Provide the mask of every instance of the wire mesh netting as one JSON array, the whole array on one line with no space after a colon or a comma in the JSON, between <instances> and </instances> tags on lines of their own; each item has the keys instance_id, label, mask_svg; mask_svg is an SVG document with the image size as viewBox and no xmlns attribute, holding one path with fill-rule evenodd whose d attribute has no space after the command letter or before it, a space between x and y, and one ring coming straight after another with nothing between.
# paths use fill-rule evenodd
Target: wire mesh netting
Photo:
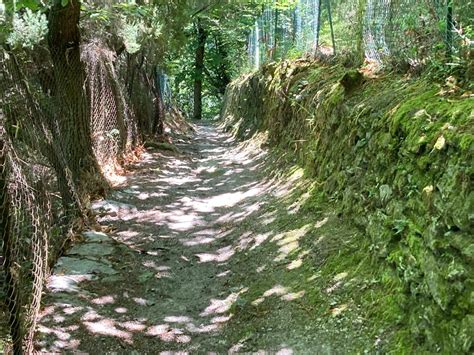
<instances>
[{"instance_id":1,"label":"wire mesh netting","mask_svg":"<svg viewBox=\"0 0 474 355\"><path fill-rule=\"evenodd\" d=\"M254 67L259 67L262 63L276 59L320 52L327 54L333 54L339 51L353 53L379 64L401 61L414 65L441 53L454 53L460 49L462 44L473 45L465 31L465 27L472 26L474 19L474 1L434 0L349 0L345 1L329 0L298 0L294 5L285 7L278 6L278 1L274 0L272 4L265 6L248 38L248 47L249 63Z\"/></svg>"},{"instance_id":2,"label":"wire mesh netting","mask_svg":"<svg viewBox=\"0 0 474 355\"><path fill-rule=\"evenodd\" d=\"M113 15L115 2L108 0L95 0L96 10L110 15L110 26L105 31L103 24L93 16L79 21L81 13L78 0L70 0L65 7L60 1L50 6L48 18L41 11L13 10L11 32L0 50L0 232L0 280L4 286L0 292L0 341L4 339L3 329L8 328L12 350L16 354L33 352L33 337L41 299L49 269L81 224L87 223L87 214L82 204L91 196L103 194L111 179L115 179L127 160L134 157L135 151L145 137L163 132L163 119L170 94L166 76L159 70L156 56L147 55L148 48L138 55L130 55L126 48L114 48L123 19Z\"/></svg>"},{"instance_id":3,"label":"wire mesh netting","mask_svg":"<svg viewBox=\"0 0 474 355\"><path fill-rule=\"evenodd\" d=\"M136 142L137 132L136 120L133 112L130 108L125 97L124 91L117 76L114 65L114 53L99 43L89 43L82 49L82 60L86 65L88 80L90 100L90 117L93 149L100 166L108 169L114 168L117 163L116 159L129 151Z\"/></svg>"},{"instance_id":4,"label":"wire mesh netting","mask_svg":"<svg viewBox=\"0 0 474 355\"><path fill-rule=\"evenodd\" d=\"M0 136L2 151L0 186L2 199L1 218L4 280L6 285L6 302L9 312L9 323L14 344L24 344L24 352L31 352L33 335L36 320L39 309L43 285L46 275L49 248L47 234L51 227L51 204L43 186L46 170L40 168L33 172L29 166L19 158L7 136L5 130L1 127Z\"/></svg>"},{"instance_id":5,"label":"wire mesh netting","mask_svg":"<svg viewBox=\"0 0 474 355\"><path fill-rule=\"evenodd\" d=\"M98 42L92 42L81 46L76 59L71 55L65 60L58 58L46 47L40 45L33 50L10 51L2 49L0 56L0 225L1 234L0 277L5 290L0 293L0 313L9 329L14 353L31 353L33 349L33 337L42 294L49 268L71 238L78 223L85 219L81 196L86 183L89 189L101 189L106 180L116 172L120 164L141 140L143 135L152 133L151 129L155 126L155 97L147 96L137 103L138 94L126 90L130 75L116 72L127 70L126 59L117 59L105 45ZM141 73L136 73L135 83L131 87L139 88L147 85ZM139 132L139 125L146 128ZM158 85L157 81L148 85Z\"/></svg>"}]
</instances>

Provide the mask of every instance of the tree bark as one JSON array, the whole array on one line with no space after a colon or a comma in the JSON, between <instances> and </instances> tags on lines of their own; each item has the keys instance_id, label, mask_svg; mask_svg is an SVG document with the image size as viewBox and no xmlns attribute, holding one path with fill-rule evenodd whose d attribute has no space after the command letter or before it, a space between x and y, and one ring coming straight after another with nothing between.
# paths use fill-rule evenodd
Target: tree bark
<instances>
[{"instance_id":1,"label":"tree bark","mask_svg":"<svg viewBox=\"0 0 474 355\"><path fill-rule=\"evenodd\" d=\"M207 37L207 33L202 24L200 19L196 20L197 34L197 45L195 55L195 62L194 85L194 111L193 118L196 120L202 120L202 88L203 84L204 68L205 46Z\"/></svg>"},{"instance_id":2,"label":"tree bark","mask_svg":"<svg viewBox=\"0 0 474 355\"><path fill-rule=\"evenodd\" d=\"M270 60L275 60L277 53L277 47L279 43L278 38L279 40L279 32L278 28L279 24L279 12L277 8L273 11L275 11L274 16L274 40L273 51L272 51Z\"/></svg>"},{"instance_id":3,"label":"tree bark","mask_svg":"<svg viewBox=\"0 0 474 355\"><path fill-rule=\"evenodd\" d=\"M148 75L147 70L143 70L143 77L145 82L153 94L154 98L153 100L154 104L154 116L151 123L151 132L153 136L159 135L163 135L164 131L164 127L165 109L163 99L163 94L161 88L160 80L160 76L158 68L155 65L151 71L151 75Z\"/></svg>"},{"instance_id":4,"label":"tree bark","mask_svg":"<svg viewBox=\"0 0 474 355\"><path fill-rule=\"evenodd\" d=\"M356 53L358 57L357 60L359 61L354 65L362 65L364 61L365 57L364 44L364 21L366 13L366 0L359 0L358 3L357 15L356 20L357 18L356 35L357 33L356 42Z\"/></svg>"},{"instance_id":5,"label":"tree bark","mask_svg":"<svg viewBox=\"0 0 474 355\"><path fill-rule=\"evenodd\" d=\"M54 70L55 81L57 87L58 111L56 119L61 133L61 144L64 149L68 166L70 170L74 181L79 188L80 193L87 192L87 182L80 179L86 174L104 181L93 152L90 128L88 99L85 87L86 76L85 67L81 61L80 52L80 30L79 26L80 12L80 0L70 0L66 6L62 6L61 0L54 0L49 17L49 35L48 39Z\"/></svg>"},{"instance_id":6,"label":"tree bark","mask_svg":"<svg viewBox=\"0 0 474 355\"><path fill-rule=\"evenodd\" d=\"M225 95L226 88L231 81L231 78L229 72L229 65L227 49L225 45L219 35L216 38L216 47L218 51L221 61L218 69L219 75L220 84L218 88L219 92L222 96Z\"/></svg>"},{"instance_id":7,"label":"tree bark","mask_svg":"<svg viewBox=\"0 0 474 355\"><path fill-rule=\"evenodd\" d=\"M153 127L153 135L163 135L164 131L164 125L165 109L163 99L163 94L161 86L161 78L157 68L154 68L154 73L153 77L154 83L155 109Z\"/></svg>"},{"instance_id":8,"label":"tree bark","mask_svg":"<svg viewBox=\"0 0 474 355\"><path fill-rule=\"evenodd\" d=\"M453 44L453 32L454 28L453 17L453 4L452 0L448 0L447 5L447 12L446 19L447 23L446 36L447 56L448 60L452 58Z\"/></svg>"}]
</instances>

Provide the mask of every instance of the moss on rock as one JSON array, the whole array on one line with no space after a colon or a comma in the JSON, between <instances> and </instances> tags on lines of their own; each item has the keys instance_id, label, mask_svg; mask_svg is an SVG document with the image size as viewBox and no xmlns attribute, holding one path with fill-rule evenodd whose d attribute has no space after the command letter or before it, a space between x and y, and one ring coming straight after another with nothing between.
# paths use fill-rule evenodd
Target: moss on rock
<instances>
[{"instance_id":1,"label":"moss on rock","mask_svg":"<svg viewBox=\"0 0 474 355\"><path fill-rule=\"evenodd\" d=\"M471 188L474 169L474 98L443 96L439 86L429 78L408 79L392 74L376 79L364 78L357 70L349 70L340 65L324 65L314 62L285 62L261 68L258 72L240 79L229 86L222 114L224 119L231 123L235 134L247 139L260 130L267 130L270 144L293 152L301 165L320 183L326 200L335 201L341 212L350 217L364 230L371 243L370 251L376 260L386 260L376 264L382 269L393 269L409 296L401 298L402 288L395 288L393 297L401 303L397 306L406 313L399 335L416 339L414 343L398 340L400 344L408 344L429 351L457 352L473 350L474 335L472 328L474 313L474 270L473 263L474 241L474 193Z\"/></svg>"}]
</instances>

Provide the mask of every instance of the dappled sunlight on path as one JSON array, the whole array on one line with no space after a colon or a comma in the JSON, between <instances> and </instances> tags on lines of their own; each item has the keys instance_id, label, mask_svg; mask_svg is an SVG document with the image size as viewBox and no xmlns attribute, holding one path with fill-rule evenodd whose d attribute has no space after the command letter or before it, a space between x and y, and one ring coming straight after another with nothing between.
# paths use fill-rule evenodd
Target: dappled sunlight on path
<instances>
[{"instance_id":1,"label":"dappled sunlight on path","mask_svg":"<svg viewBox=\"0 0 474 355\"><path fill-rule=\"evenodd\" d=\"M298 176L280 183L269 176L263 177L266 155L262 150L246 149L210 125L199 125L191 143L183 141L178 144L180 153L148 151L128 179L127 185L113 192L107 200L95 202L92 206L107 233L89 233L81 246L89 250L72 251L61 259L50 282L38 330L38 348L47 351L63 351L68 350L94 352L98 349L110 351L129 351L134 349L140 352L173 350L200 351L239 351L243 345L228 343L219 336L220 332L233 317L233 309L248 289L245 285L231 285L229 279L234 273L233 260L269 241L279 249L275 260L280 261L299 248L299 241L308 231L308 226L282 233L260 232L248 226L265 226L276 220L274 211L262 211L269 199L289 194L297 185ZM257 304L274 295L287 302L302 298L306 292L277 284L253 301ZM293 351L282 342L267 350L288 355ZM298 268L298 260L287 266ZM300 261L306 256L302 252Z\"/></svg>"}]
</instances>

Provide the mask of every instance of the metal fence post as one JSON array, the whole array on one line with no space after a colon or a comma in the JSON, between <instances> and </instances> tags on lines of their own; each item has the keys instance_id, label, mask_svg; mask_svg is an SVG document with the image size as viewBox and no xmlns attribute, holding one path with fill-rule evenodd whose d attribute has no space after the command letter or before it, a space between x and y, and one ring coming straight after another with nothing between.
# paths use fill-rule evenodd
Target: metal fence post
<instances>
[{"instance_id":1,"label":"metal fence post","mask_svg":"<svg viewBox=\"0 0 474 355\"><path fill-rule=\"evenodd\" d=\"M329 25L330 23L331 36L333 48L333 55L337 54L336 53L335 35L334 34L333 24L331 11L331 7L330 0L326 0L327 7L328 11Z\"/></svg>"}]
</instances>

